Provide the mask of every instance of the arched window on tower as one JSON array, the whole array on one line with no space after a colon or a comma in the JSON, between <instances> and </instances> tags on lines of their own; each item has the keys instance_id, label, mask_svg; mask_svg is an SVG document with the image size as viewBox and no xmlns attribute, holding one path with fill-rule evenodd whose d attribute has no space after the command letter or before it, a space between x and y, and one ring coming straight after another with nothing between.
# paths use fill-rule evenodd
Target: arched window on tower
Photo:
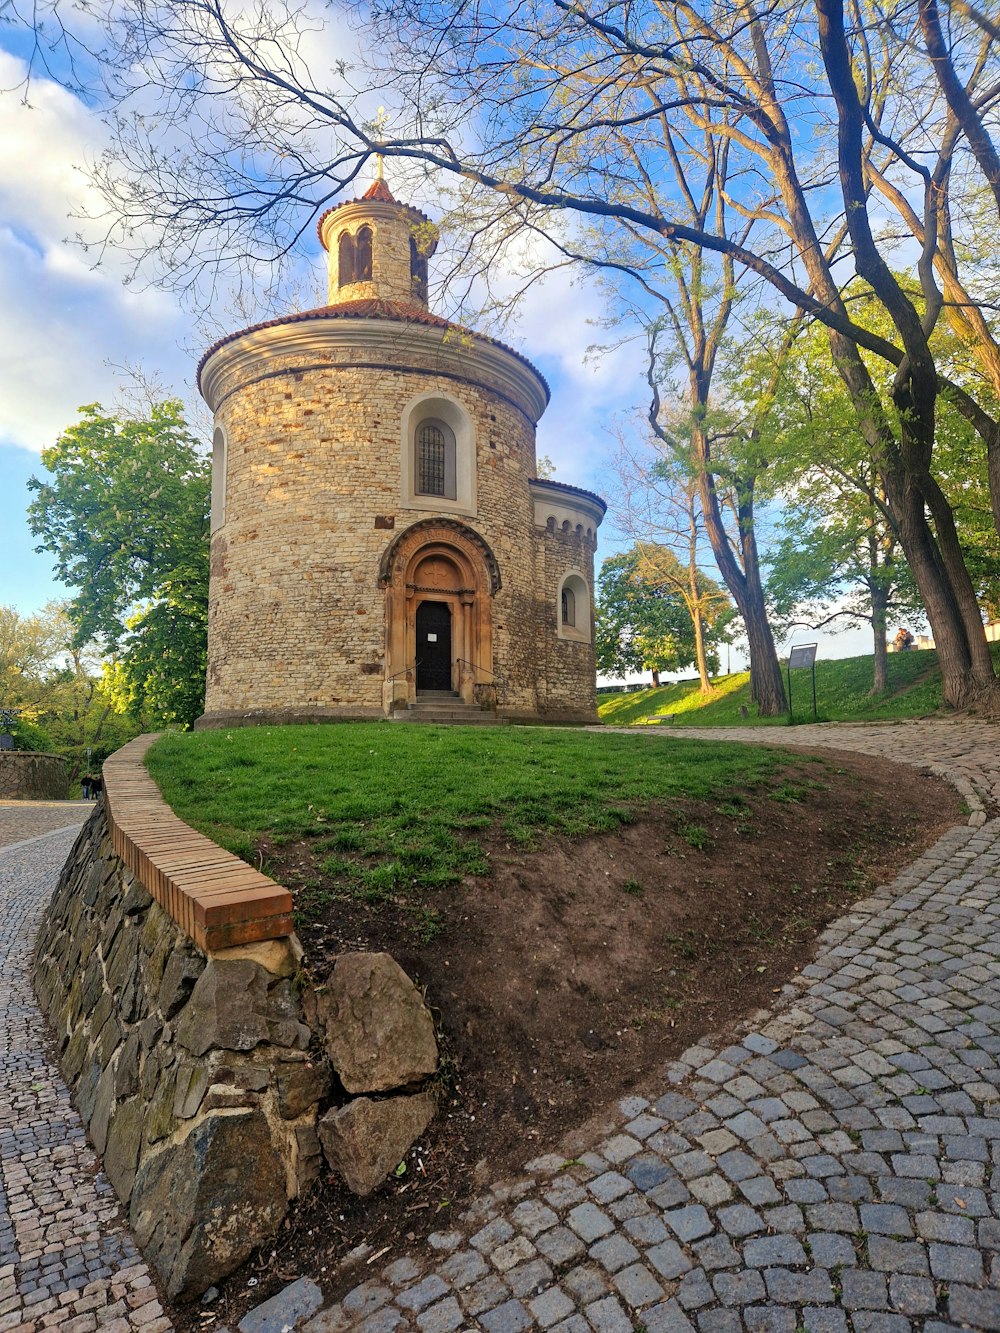
<instances>
[{"instance_id":1,"label":"arched window on tower","mask_svg":"<svg viewBox=\"0 0 1000 1333\"><path fill-rule=\"evenodd\" d=\"M586 642L590 642L591 606L590 591L586 582L580 574L572 572L564 577L559 592L557 634L560 639Z\"/></svg>"},{"instance_id":2,"label":"arched window on tower","mask_svg":"<svg viewBox=\"0 0 1000 1333\"><path fill-rule=\"evenodd\" d=\"M439 418L427 418L418 424L415 435L415 473L417 482L416 491L422 495L439 496L450 499L456 499L456 437L450 426Z\"/></svg>"},{"instance_id":3,"label":"arched window on tower","mask_svg":"<svg viewBox=\"0 0 1000 1333\"><path fill-rule=\"evenodd\" d=\"M426 254L422 253L415 237L410 236L410 256L411 288L414 298L423 304L427 304L428 290L428 262Z\"/></svg>"},{"instance_id":4,"label":"arched window on tower","mask_svg":"<svg viewBox=\"0 0 1000 1333\"><path fill-rule=\"evenodd\" d=\"M355 246L354 239L349 233L345 232L340 235L338 246L338 285L342 287L355 282Z\"/></svg>"},{"instance_id":5,"label":"arched window on tower","mask_svg":"<svg viewBox=\"0 0 1000 1333\"><path fill-rule=\"evenodd\" d=\"M360 228L355 237L355 282L371 282L373 270L372 251L372 229L367 225Z\"/></svg>"},{"instance_id":6,"label":"arched window on tower","mask_svg":"<svg viewBox=\"0 0 1000 1333\"><path fill-rule=\"evenodd\" d=\"M341 233L338 244L338 285L342 287L361 282L370 282L372 278L372 231L370 227L362 226L354 237L348 232Z\"/></svg>"},{"instance_id":7,"label":"arched window on tower","mask_svg":"<svg viewBox=\"0 0 1000 1333\"><path fill-rule=\"evenodd\" d=\"M221 427L214 430L212 451L210 529L213 532L225 523L227 455L227 444L225 432Z\"/></svg>"}]
</instances>

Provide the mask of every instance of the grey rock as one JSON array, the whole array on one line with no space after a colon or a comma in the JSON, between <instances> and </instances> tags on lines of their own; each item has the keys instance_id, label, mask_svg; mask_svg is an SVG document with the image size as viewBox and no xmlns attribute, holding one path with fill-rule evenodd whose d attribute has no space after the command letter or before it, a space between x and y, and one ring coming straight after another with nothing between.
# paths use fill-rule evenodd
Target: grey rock
<instances>
[{"instance_id":1,"label":"grey rock","mask_svg":"<svg viewBox=\"0 0 1000 1333\"><path fill-rule=\"evenodd\" d=\"M327 1053L346 1090L351 1093L387 1091L417 1082L437 1071L437 1047L431 1015L413 983L390 955L383 953L356 953L339 956L319 998L318 1013L323 1026Z\"/></svg>"},{"instance_id":2,"label":"grey rock","mask_svg":"<svg viewBox=\"0 0 1000 1333\"><path fill-rule=\"evenodd\" d=\"M166 962L157 997L158 1007L166 1021L172 1019L188 1000L198 979L206 967L206 957L189 946L179 945L174 948Z\"/></svg>"},{"instance_id":3,"label":"grey rock","mask_svg":"<svg viewBox=\"0 0 1000 1333\"><path fill-rule=\"evenodd\" d=\"M173 1105L173 1115L179 1119L191 1119L197 1114L210 1083L210 1073L205 1065L184 1061L178 1066Z\"/></svg>"},{"instance_id":4,"label":"grey rock","mask_svg":"<svg viewBox=\"0 0 1000 1333\"><path fill-rule=\"evenodd\" d=\"M319 1310L323 1302L323 1295L317 1284L308 1278L300 1278L245 1315L238 1325L239 1333L288 1333Z\"/></svg>"},{"instance_id":5,"label":"grey rock","mask_svg":"<svg viewBox=\"0 0 1000 1333\"><path fill-rule=\"evenodd\" d=\"M110 1125L104 1159L105 1170L118 1196L124 1203L128 1203L132 1190L138 1163L145 1109L141 1098L134 1097L118 1105Z\"/></svg>"},{"instance_id":6,"label":"grey rock","mask_svg":"<svg viewBox=\"0 0 1000 1333\"><path fill-rule=\"evenodd\" d=\"M137 1242L159 1271L170 1298L191 1299L238 1267L256 1246L275 1233L287 1210L284 1167L272 1144L265 1119L259 1111L211 1117L199 1123L179 1145L165 1148L142 1164L133 1188L129 1217Z\"/></svg>"},{"instance_id":7,"label":"grey rock","mask_svg":"<svg viewBox=\"0 0 1000 1333\"><path fill-rule=\"evenodd\" d=\"M432 1093L422 1093L376 1101L363 1097L357 1098L342 1108L332 1108L319 1121L318 1132L327 1161L343 1178L353 1192L363 1196L371 1192L403 1158L411 1145L424 1131L434 1115L435 1103Z\"/></svg>"},{"instance_id":8,"label":"grey rock","mask_svg":"<svg viewBox=\"0 0 1000 1333\"><path fill-rule=\"evenodd\" d=\"M303 1114L310 1108L329 1095L332 1079L330 1071L325 1065L307 1061L279 1062L276 1071L276 1080L279 1114L286 1119L294 1119Z\"/></svg>"},{"instance_id":9,"label":"grey rock","mask_svg":"<svg viewBox=\"0 0 1000 1333\"><path fill-rule=\"evenodd\" d=\"M267 1018L267 972L250 960L220 961L212 958L201 974L177 1023L177 1041L195 1056L203 1056L210 1048L243 1051L252 1049L269 1038Z\"/></svg>"}]
</instances>

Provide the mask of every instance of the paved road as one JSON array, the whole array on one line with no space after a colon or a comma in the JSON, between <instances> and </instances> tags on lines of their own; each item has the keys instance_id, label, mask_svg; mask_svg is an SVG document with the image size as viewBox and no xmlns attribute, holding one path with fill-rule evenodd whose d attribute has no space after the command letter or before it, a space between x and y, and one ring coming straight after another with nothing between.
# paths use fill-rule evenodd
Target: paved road
<instances>
[{"instance_id":1,"label":"paved road","mask_svg":"<svg viewBox=\"0 0 1000 1333\"><path fill-rule=\"evenodd\" d=\"M823 935L816 959L756 1029L690 1049L644 1095L624 1099L588 1151L570 1161L554 1154L527 1164L521 1177L494 1189L418 1253L383 1267L307 1325L308 1333L417 1329L427 1333L476 1328L501 1333L536 1327L566 1333L895 1333L1000 1330L1000 823L1000 730L973 723L911 723L874 727L799 727L779 734L711 731L711 738L856 749L931 768L957 781L971 808L970 825L955 828L891 884L860 903ZM686 733L679 728L654 733L656 744Z\"/></svg>"},{"instance_id":2,"label":"paved road","mask_svg":"<svg viewBox=\"0 0 1000 1333\"><path fill-rule=\"evenodd\" d=\"M45 1055L43 1023L31 992L29 969L32 941L39 918L88 809L81 803L42 803L0 802L0 1331L32 1333L45 1329L82 1333L99 1328L110 1333L142 1328L148 1333L166 1333L170 1328L149 1273L123 1223L116 1198L85 1138L83 1127L59 1075Z\"/></svg>"},{"instance_id":3,"label":"paved road","mask_svg":"<svg viewBox=\"0 0 1000 1333\"><path fill-rule=\"evenodd\" d=\"M801 1333L943 1333L960 1328L1000 1331L1000 818L1000 732L974 723L912 723L879 727L801 727L777 734L711 733L712 738L857 749L936 769L956 781L971 807L970 824L950 831L913 866L827 931L812 964L756 1030L690 1049L651 1087L611 1109L606 1130L570 1162L554 1154L527 1164L521 1177L494 1188L418 1253L375 1270L339 1304L312 1319L307 1333L349 1329L490 1330L555 1329L562 1333ZM83 818L83 807L32 808L34 841L24 842L26 809L1 807L0 864L0 1331L145 1329L160 1333L171 1328L59 1079L41 1053L40 1022L27 982L30 937L73 836L52 821ZM656 744L686 733L679 728L653 733Z\"/></svg>"}]
</instances>

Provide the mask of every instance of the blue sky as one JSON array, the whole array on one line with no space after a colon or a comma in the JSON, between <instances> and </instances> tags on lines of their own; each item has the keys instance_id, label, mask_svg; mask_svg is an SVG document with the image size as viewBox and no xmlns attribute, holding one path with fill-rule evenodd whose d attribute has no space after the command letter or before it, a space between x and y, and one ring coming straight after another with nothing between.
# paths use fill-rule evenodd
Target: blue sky
<instances>
[{"instance_id":1,"label":"blue sky","mask_svg":"<svg viewBox=\"0 0 1000 1333\"><path fill-rule=\"evenodd\" d=\"M201 344L192 322L169 293L125 284L126 264L113 253L87 253L72 239L82 228L80 213L100 211L81 168L102 148L103 132L98 115L59 86L36 78L27 107L17 93L0 93L0 348L0 602L28 614L69 591L53 581L49 557L37 554L23 514L30 499L26 479L40 468L40 454L76 416L79 406L96 401L112 409L121 394L125 364L139 365L167 390L194 404L193 374ZM612 481L609 464L616 443L613 432L645 409L646 389L640 352L625 345L596 360L586 352L602 336L596 325L604 301L596 287L559 272L531 288L521 305L518 324L503 335L538 366L552 387L552 400L538 430L538 451L554 460L557 479L605 493ZM0 41L0 89L16 86L24 70L20 57ZM824 636L823 656L871 650L865 635ZM318 243L312 268L317 306L325 300L325 274ZM606 534L597 559L615 549Z\"/></svg>"},{"instance_id":2,"label":"blue sky","mask_svg":"<svg viewBox=\"0 0 1000 1333\"><path fill-rule=\"evenodd\" d=\"M126 363L138 365L188 402L194 401L193 376L199 344L193 325L168 293L125 286L125 263L107 254L99 266L71 239L81 225L77 213L95 206L80 166L101 147L102 131L98 117L57 85L35 80L28 108L13 93L0 94L0 304L5 312L0 331L0 488L6 513L0 528L0 601L28 614L65 590L52 581L49 558L36 554L24 518L27 478L40 468L39 453L76 419L78 407L97 400L110 409L120 395ZM593 364L584 355L596 336L591 321L600 314L600 298L594 289L572 284L565 275L558 275L528 293L518 326L503 335L533 360L553 387L553 400L539 430L538 449L554 460L560 480L603 490L613 419L641 401L643 383L640 371L622 351ZM18 58L0 44L0 87L11 87L23 70ZM317 243L315 305L324 301L325 275Z\"/></svg>"}]
</instances>

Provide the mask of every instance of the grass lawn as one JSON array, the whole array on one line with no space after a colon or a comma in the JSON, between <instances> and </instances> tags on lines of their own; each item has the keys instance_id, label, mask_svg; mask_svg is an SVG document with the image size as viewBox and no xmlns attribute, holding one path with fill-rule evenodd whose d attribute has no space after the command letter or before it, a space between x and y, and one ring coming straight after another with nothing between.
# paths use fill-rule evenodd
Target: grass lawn
<instances>
[{"instance_id":1,"label":"grass lawn","mask_svg":"<svg viewBox=\"0 0 1000 1333\"><path fill-rule=\"evenodd\" d=\"M334 725L241 729L166 735L149 751L147 764L170 806L183 819L236 854L256 863L255 848L263 840L276 849L301 840L324 852L322 896L329 902L331 882L342 892L372 901L400 900L419 912L421 892L488 871L484 836L499 831L508 842L529 847L546 831L578 836L621 827L633 821L636 809L653 800L696 799L728 804L738 791L772 787L779 792L786 756L739 745L674 742L543 728L408 727L379 722ZM300 911L310 908L308 885L296 902Z\"/></svg>"},{"instance_id":2,"label":"grass lawn","mask_svg":"<svg viewBox=\"0 0 1000 1333\"><path fill-rule=\"evenodd\" d=\"M889 655L889 694L876 699L871 696L872 658L868 656L824 661L821 657L816 663L817 720L822 721L879 721L926 715L941 708L941 691L936 650L927 650ZM759 719L749 696L749 672L715 678L715 692L709 699L701 694L696 680L638 692L599 696L599 716L608 725L641 725L647 718L673 713L681 724L691 726L783 726L789 723L788 715L771 719ZM801 669L792 675L793 706L796 723L813 721L810 673Z\"/></svg>"}]
</instances>

